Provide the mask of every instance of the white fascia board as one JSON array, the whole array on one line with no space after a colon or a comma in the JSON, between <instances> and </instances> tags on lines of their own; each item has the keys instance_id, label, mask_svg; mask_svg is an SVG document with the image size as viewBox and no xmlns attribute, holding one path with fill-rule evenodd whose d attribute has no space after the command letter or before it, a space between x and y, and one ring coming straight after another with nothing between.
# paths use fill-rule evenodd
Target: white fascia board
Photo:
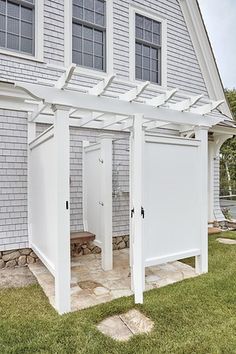
<instances>
[{"instance_id":1,"label":"white fascia board","mask_svg":"<svg viewBox=\"0 0 236 354\"><path fill-rule=\"evenodd\" d=\"M185 19L186 23L196 54L209 95L212 100L225 100L224 88L221 80L219 72L211 45L209 39L205 25L203 20L197 0L178 0ZM230 118L233 119L232 114L228 105L226 101L222 106L222 112Z\"/></svg>"},{"instance_id":2,"label":"white fascia board","mask_svg":"<svg viewBox=\"0 0 236 354\"><path fill-rule=\"evenodd\" d=\"M157 108L146 104L134 102L126 102L118 99L101 96L94 96L84 93L80 93L75 91L65 90L61 90L56 88L29 83L22 83L18 82L16 85L17 88L21 88L32 95L30 96L40 97L45 104L67 106L72 108L85 109L92 111L119 115L132 116L136 114L141 114L152 120L157 120L180 124L190 124L196 126L200 125L210 127L224 120L222 118L204 117L198 114L189 112L180 112L178 111L160 107Z\"/></svg>"}]
</instances>

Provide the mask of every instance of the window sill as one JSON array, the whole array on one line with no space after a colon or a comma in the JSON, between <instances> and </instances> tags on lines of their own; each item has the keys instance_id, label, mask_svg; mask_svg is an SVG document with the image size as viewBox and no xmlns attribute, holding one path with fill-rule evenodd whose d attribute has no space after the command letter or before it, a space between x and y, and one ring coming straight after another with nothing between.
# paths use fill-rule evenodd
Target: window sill
<instances>
[{"instance_id":1,"label":"window sill","mask_svg":"<svg viewBox=\"0 0 236 354\"><path fill-rule=\"evenodd\" d=\"M77 65L75 71L75 72L77 75L81 74L96 77L107 77L109 74L110 73L106 71L102 71L79 66L80 65Z\"/></svg>"},{"instance_id":2,"label":"window sill","mask_svg":"<svg viewBox=\"0 0 236 354\"><path fill-rule=\"evenodd\" d=\"M29 55L16 52L13 52L0 48L0 56L1 54L4 55L14 57L27 60L40 63L44 63L45 62L41 59L34 56L31 56Z\"/></svg>"}]
</instances>

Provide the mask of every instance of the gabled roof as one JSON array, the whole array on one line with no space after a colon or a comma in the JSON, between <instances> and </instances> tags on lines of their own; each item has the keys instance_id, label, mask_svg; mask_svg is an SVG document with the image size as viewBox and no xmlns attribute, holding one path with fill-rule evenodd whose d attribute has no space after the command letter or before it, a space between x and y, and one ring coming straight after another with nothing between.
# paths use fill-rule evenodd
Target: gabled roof
<instances>
[{"instance_id":1,"label":"gabled roof","mask_svg":"<svg viewBox=\"0 0 236 354\"><path fill-rule=\"evenodd\" d=\"M224 89L213 51L206 28L203 19L199 5L197 0L178 0L181 7L186 24L188 28L189 32L196 54L202 73L210 98L214 100L226 100L226 102L221 107L221 112L227 116L228 118L233 119L232 115L224 93Z\"/></svg>"}]
</instances>

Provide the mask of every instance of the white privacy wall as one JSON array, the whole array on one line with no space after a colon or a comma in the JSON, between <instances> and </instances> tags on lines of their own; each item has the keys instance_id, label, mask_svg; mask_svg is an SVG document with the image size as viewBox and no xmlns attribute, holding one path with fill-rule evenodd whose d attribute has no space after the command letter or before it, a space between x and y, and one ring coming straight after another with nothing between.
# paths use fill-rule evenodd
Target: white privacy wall
<instances>
[{"instance_id":1,"label":"white privacy wall","mask_svg":"<svg viewBox=\"0 0 236 354\"><path fill-rule=\"evenodd\" d=\"M162 138L156 138L152 140L147 138L144 146L143 177L143 206L145 210L145 217L143 223L143 231L145 255L145 262L146 266L161 263L172 260L171 257L175 259L183 258L185 252L192 252L191 256L195 255L196 250L200 255L201 243L201 239L200 226L201 222L200 205L201 191L199 167L199 151L198 142L190 142L180 138L172 138L168 139Z\"/></svg>"},{"instance_id":2,"label":"white privacy wall","mask_svg":"<svg viewBox=\"0 0 236 354\"><path fill-rule=\"evenodd\" d=\"M31 240L31 245L44 262L44 263L48 265L50 270L54 272L56 259L55 256L55 247L57 235L57 224L56 219L57 205L56 207L57 197L56 195L57 191L55 181L56 181L55 150L54 136L47 133L47 136L41 144L38 143L30 145L30 158L29 162L30 166L30 180L31 202L30 206L31 210L31 216L30 225L32 232Z\"/></svg>"},{"instance_id":3,"label":"white privacy wall","mask_svg":"<svg viewBox=\"0 0 236 354\"><path fill-rule=\"evenodd\" d=\"M0 251L28 247L27 206L27 115L23 112L19 112L0 110Z\"/></svg>"},{"instance_id":4,"label":"white privacy wall","mask_svg":"<svg viewBox=\"0 0 236 354\"><path fill-rule=\"evenodd\" d=\"M129 234L129 151L129 134L125 133L110 132L114 134L113 149L113 236L121 236ZM70 130L70 213L71 231L83 230L83 197L82 174L82 151L83 153L82 144L83 141L88 141L91 143L95 143L102 131L87 129L82 129L71 127ZM37 134L43 131L48 126L40 124L37 127Z\"/></svg>"}]
</instances>

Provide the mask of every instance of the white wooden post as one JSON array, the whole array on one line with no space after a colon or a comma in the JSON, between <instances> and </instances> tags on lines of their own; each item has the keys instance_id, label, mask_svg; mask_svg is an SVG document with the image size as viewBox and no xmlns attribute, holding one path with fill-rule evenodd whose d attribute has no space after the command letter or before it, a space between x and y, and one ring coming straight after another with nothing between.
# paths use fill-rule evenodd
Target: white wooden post
<instances>
[{"instance_id":1,"label":"white wooden post","mask_svg":"<svg viewBox=\"0 0 236 354\"><path fill-rule=\"evenodd\" d=\"M208 220L209 222L213 222L214 220L214 142L210 141L208 143Z\"/></svg>"},{"instance_id":2,"label":"white wooden post","mask_svg":"<svg viewBox=\"0 0 236 354\"><path fill-rule=\"evenodd\" d=\"M29 247L31 247L32 237L32 196L31 177L31 152L29 146L30 142L34 139L36 138L36 123L28 121L28 162L27 179L28 183L27 184L27 198L28 218L28 229L29 243Z\"/></svg>"},{"instance_id":3,"label":"white wooden post","mask_svg":"<svg viewBox=\"0 0 236 354\"><path fill-rule=\"evenodd\" d=\"M71 269L70 262L70 222L69 199L69 166L70 148L69 143L70 139L69 132L69 108L65 106L58 106L52 106L55 113L54 133L55 145L56 179L55 182L57 191L56 230L57 230L56 234L55 251L56 255L55 260L55 305L60 315L61 314L71 311L70 291Z\"/></svg>"},{"instance_id":4,"label":"white wooden post","mask_svg":"<svg viewBox=\"0 0 236 354\"><path fill-rule=\"evenodd\" d=\"M204 273L208 272L208 131L209 127L200 126L195 128L195 136L197 140L200 140L199 153L199 172L200 194L200 223L201 245L201 255L195 258L195 267L197 273Z\"/></svg>"},{"instance_id":5,"label":"white wooden post","mask_svg":"<svg viewBox=\"0 0 236 354\"><path fill-rule=\"evenodd\" d=\"M102 266L103 270L107 271L113 269L113 263L112 224L112 136L108 134L104 134L100 136L101 140L101 199L102 203L100 204L101 212L101 234L103 238L102 247Z\"/></svg>"},{"instance_id":6,"label":"white wooden post","mask_svg":"<svg viewBox=\"0 0 236 354\"><path fill-rule=\"evenodd\" d=\"M133 262L131 270L132 282L132 286L134 293L135 303L143 303L143 294L145 281L144 262L143 250L142 219L141 213L142 201L142 176L143 170L142 163L143 145L144 143L142 127L143 119L143 115L137 113L134 117L133 131L132 162L132 166L131 170L132 176L131 178L132 182L132 198L133 218L132 223L133 223L131 240L132 244L130 246L133 248L132 253L132 260Z\"/></svg>"}]
</instances>

